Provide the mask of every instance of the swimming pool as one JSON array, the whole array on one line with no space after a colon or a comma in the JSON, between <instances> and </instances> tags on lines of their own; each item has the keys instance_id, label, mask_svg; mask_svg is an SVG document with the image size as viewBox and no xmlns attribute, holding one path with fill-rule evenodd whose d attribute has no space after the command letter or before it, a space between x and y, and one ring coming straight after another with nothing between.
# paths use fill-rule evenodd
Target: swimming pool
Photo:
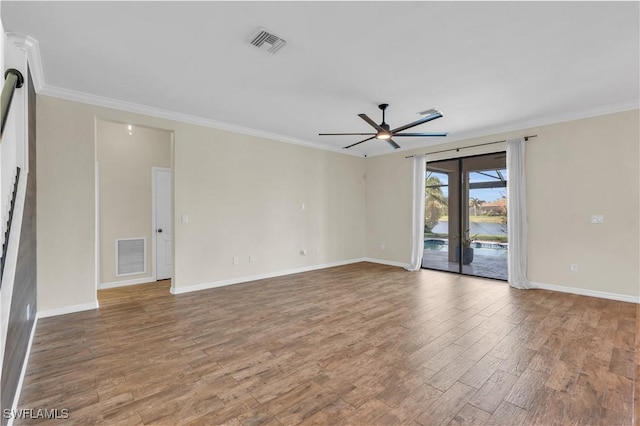
<instances>
[{"instance_id":1,"label":"swimming pool","mask_svg":"<svg viewBox=\"0 0 640 426\"><path fill-rule=\"evenodd\" d=\"M508 244L504 243L481 242L477 241L470 244L473 247L475 256L488 256L504 258L506 259L508 254ZM428 239L424 241L424 246L425 250L442 252L449 251L448 243L446 240L438 239Z\"/></svg>"}]
</instances>

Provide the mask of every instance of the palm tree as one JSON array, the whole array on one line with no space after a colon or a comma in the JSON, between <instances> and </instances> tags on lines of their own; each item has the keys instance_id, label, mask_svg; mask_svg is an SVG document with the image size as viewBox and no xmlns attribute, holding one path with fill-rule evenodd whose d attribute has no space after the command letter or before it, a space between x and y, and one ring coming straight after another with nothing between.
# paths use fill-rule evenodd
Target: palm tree
<instances>
[{"instance_id":1,"label":"palm tree","mask_svg":"<svg viewBox=\"0 0 640 426\"><path fill-rule=\"evenodd\" d=\"M447 212L447 200L442 191L442 182L437 176L429 176L425 182L426 201L425 202L425 232L430 232L437 224L442 214Z\"/></svg>"},{"instance_id":2,"label":"palm tree","mask_svg":"<svg viewBox=\"0 0 640 426\"><path fill-rule=\"evenodd\" d=\"M481 205L485 203L485 201L473 197L469 199L469 206L474 208L474 216L477 216L477 208L481 206Z\"/></svg>"}]
</instances>

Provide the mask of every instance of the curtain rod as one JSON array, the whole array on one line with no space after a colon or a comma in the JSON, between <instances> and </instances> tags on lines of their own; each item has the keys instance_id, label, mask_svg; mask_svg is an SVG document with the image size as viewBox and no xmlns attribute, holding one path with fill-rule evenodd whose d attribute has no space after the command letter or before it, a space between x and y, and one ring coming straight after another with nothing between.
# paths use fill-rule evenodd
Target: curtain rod
<instances>
[{"instance_id":1,"label":"curtain rod","mask_svg":"<svg viewBox=\"0 0 640 426\"><path fill-rule=\"evenodd\" d=\"M502 143L506 142L508 140L501 140L499 141L479 144L475 145L449 149L432 152L426 153L423 155L428 155L445 152L454 151L458 152L462 149L464 149L476 147L489 145L493 144ZM531 138L534 138L538 136L536 135L530 135L524 137L525 141L527 141ZM415 157L415 155L411 155L404 158L411 158Z\"/></svg>"}]
</instances>

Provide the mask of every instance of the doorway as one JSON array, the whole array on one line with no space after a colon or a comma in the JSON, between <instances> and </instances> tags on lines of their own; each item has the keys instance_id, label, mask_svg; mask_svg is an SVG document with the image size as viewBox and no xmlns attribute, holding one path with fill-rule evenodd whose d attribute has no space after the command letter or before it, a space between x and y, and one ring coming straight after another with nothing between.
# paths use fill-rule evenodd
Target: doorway
<instances>
[{"instance_id":1,"label":"doorway","mask_svg":"<svg viewBox=\"0 0 640 426\"><path fill-rule=\"evenodd\" d=\"M160 279L172 278L173 251L171 247L173 202L171 169L173 146L173 132L134 124L96 119L96 244L97 262L96 281L98 290L153 282ZM158 253L158 247L163 251Z\"/></svg>"},{"instance_id":2,"label":"doorway","mask_svg":"<svg viewBox=\"0 0 640 426\"><path fill-rule=\"evenodd\" d=\"M425 181L425 222L423 268L452 272L467 275L504 280L508 280L507 190L506 152L488 154L427 163Z\"/></svg>"}]
</instances>

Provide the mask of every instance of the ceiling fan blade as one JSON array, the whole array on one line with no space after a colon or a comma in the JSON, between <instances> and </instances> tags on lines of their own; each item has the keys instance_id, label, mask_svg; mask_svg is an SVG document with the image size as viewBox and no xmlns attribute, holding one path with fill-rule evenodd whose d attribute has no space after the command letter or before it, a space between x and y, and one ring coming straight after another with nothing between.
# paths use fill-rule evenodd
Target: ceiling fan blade
<instances>
[{"instance_id":1,"label":"ceiling fan blade","mask_svg":"<svg viewBox=\"0 0 640 426\"><path fill-rule=\"evenodd\" d=\"M359 118L360 117L377 130L380 131L385 131L381 126L376 123L365 114L359 114Z\"/></svg>"},{"instance_id":2,"label":"ceiling fan blade","mask_svg":"<svg viewBox=\"0 0 640 426\"><path fill-rule=\"evenodd\" d=\"M434 113L428 116L426 116L422 118L421 119L395 129L391 130L391 133L395 136L396 133L419 125L435 119L443 117L442 116L442 114L438 111L434 111Z\"/></svg>"},{"instance_id":3,"label":"ceiling fan blade","mask_svg":"<svg viewBox=\"0 0 640 426\"><path fill-rule=\"evenodd\" d=\"M371 135L375 135L377 133L319 133L319 135L324 136L328 135L332 136L337 135L367 135L367 136Z\"/></svg>"},{"instance_id":4,"label":"ceiling fan blade","mask_svg":"<svg viewBox=\"0 0 640 426\"><path fill-rule=\"evenodd\" d=\"M345 147L342 149L347 149L357 145L364 142L368 141L375 138L375 136L371 136L373 137L368 138L353 144Z\"/></svg>"},{"instance_id":5,"label":"ceiling fan blade","mask_svg":"<svg viewBox=\"0 0 640 426\"><path fill-rule=\"evenodd\" d=\"M401 133L393 134L394 137L398 136L407 137L444 137L448 135L448 133L446 132L432 132L428 133Z\"/></svg>"},{"instance_id":6,"label":"ceiling fan blade","mask_svg":"<svg viewBox=\"0 0 640 426\"><path fill-rule=\"evenodd\" d=\"M396 142L391 139L387 139L386 141L395 149L399 149L400 147Z\"/></svg>"}]
</instances>

